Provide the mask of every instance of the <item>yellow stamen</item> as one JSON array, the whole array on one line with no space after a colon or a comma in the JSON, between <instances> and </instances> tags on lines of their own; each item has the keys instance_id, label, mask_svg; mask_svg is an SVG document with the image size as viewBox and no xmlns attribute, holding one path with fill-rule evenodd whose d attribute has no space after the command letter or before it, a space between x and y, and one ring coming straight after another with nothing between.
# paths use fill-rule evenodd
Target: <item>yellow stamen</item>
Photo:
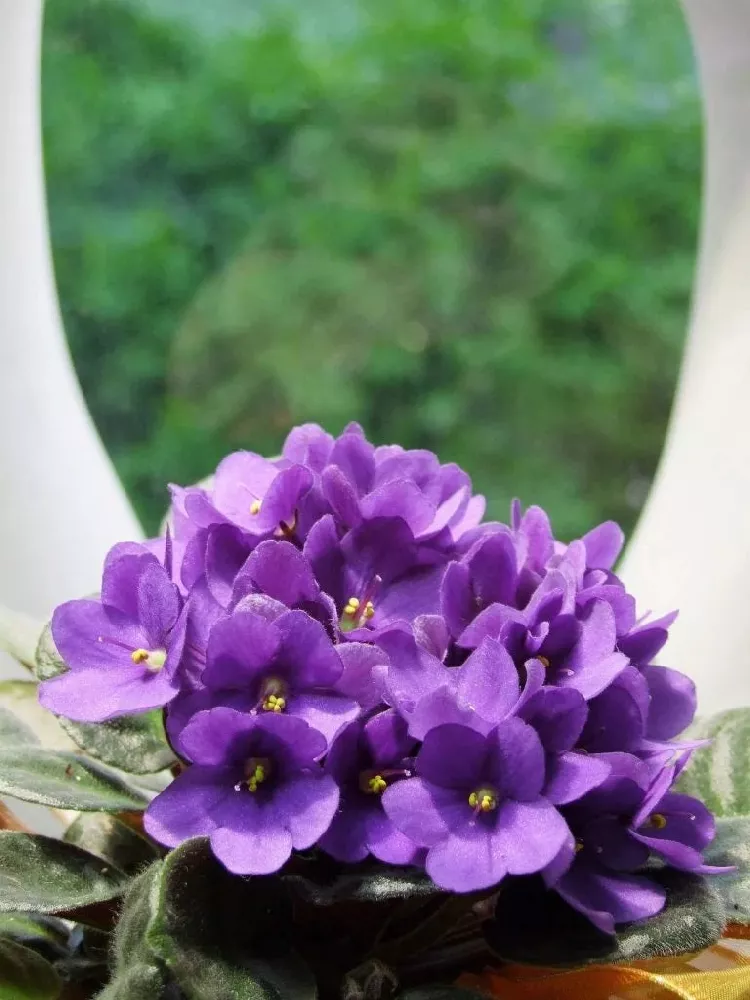
<instances>
[{"instance_id":1,"label":"yellow stamen","mask_svg":"<svg viewBox=\"0 0 750 1000\"><path fill-rule=\"evenodd\" d=\"M584 844L580 841L576 841L575 846L575 851L576 855L578 853L584 849Z\"/></svg>"},{"instance_id":2,"label":"yellow stamen","mask_svg":"<svg viewBox=\"0 0 750 1000\"><path fill-rule=\"evenodd\" d=\"M497 808L498 802L494 793L485 789L481 789L473 792L469 795L468 801L469 805L478 812L489 812Z\"/></svg>"},{"instance_id":3,"label":"yellow stamen","mask_svg":"<svg viewBox=\"0 0 750 1000\"><path fill-rule=\"evenodd\" d=\"M381 794L386 789L387 784L384 778L380 775L374 775L367 783L368 791L373 794Z\"/></svg>"},{"instance_id":4,"label":"yellow stamen","mask_svg":"<svg viewBox=\"0 0 750 1000\"><path fill-rule=\"evenodd\" d=\"M134 664L144 664L151 671L156 672L160 670L164 665L166 661L166 651L161 649L153 650L147 650L142 648L138 648L131 653L131 659Z\"/></svg>"},{"instance_id":5,"label":"yellow stamen","mask_svg":"<svg viewBox=\"0 0 750 1000\"><path fill-rule=\"evenodd\" d=\"M651 815L648 824L658 830L661 830L665 828L667 824L667 818L662 814L656 813Z\"/></svg>"},{"instance_id":6,"label":"yellow stamen","mask_svg":"<svg viewBox=\"0 0 750 1000\"><path fill-rule=\"evenodd\" d=\"M368 601L365 606L363 614L363 618L369 619L373 617L375 613L375 608L372 601Z\"/></svg>"},{"instance_id":7,"label":"yellow stamen","mask_svg":"<svg viewBox=\"0 0 750 1000\"><path fill-rule=\"evenodd\" d=\"M549 669L550 665L550 661L547 657L543 656L539 656L538 659L545 669Z\"/></svg>"},{"instance_id":8,"label":"yellow stamen","mask_svg":"<svg viewBox=\"0 0 750 1000\"><path fill-rule=\"evenodd\" d=\"M358 610L360 606L360 600L356 597L350 597L347 602L345 610L351 613L353 613Z\"/></svg>"},{"instance_id":9,"label":"yellow stamen","mask_svg":"<svg viewBox=\"0 0 750 1000\"><path fill-rule=\"evenodd\" d=\"M280 713L284 711L286 707L286 699L282 696L270 694L262 701L262 708L267 711L272 711L276 713Z\"/></svg>"},{"instance_id":10,"label":"yellow stamen","mask_svg":"<svg viewBox=\"0 0 750 1000\"><path fill-rule=\"evenodd\" d=\"M261 500L257 499L252 502L250 507L250 511L251 515L256 515L260 512L262 504Z\"/></svg>"},{"instance_id":11,"label":"yellow stamen","mask_svg":"<svg viewBox=\"0 0 750 1000\"><path fill-rule=\"evenodd\" d=\"M260 785L264 783L268 778L270 774L270 763L264 759L250 758L245 765L245 776L244 784L250 792L255 793ZM237 788L238 790L242 787L238 784Z\"/></svg>"}]
</instances>

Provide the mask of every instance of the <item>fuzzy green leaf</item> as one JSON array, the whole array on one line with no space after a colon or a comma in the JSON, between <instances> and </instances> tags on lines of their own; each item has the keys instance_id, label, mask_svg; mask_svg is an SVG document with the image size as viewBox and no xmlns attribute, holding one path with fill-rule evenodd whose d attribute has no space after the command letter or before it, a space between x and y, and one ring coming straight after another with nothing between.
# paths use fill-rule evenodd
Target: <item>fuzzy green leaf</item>
<instances>
[{"instance_id":1,"label":"fuzzy green leaf","mask_svg":"<svg viewBox=\"0 0 750 1000\"><path fill-rule=\"evenodd\" d=\"M146 945L146 937L153 913L153 899L159 888L158 882L162 863L157 861L134 881L125 898L119 921L115 930L112 953L114 965L112 979L96 1000L161 1000L168 981L167 972L163 964Z\"/></svg>"},{"instance_id":2,"label":"fuzzy green leaf","mask_svg":"<svg viewBox=\"0 0 750 1000\"><path fill-rule=\"evenodd\" d=\"M206 839L188 841L170 853L163 863L158 897L147 936L148 946L166 965L189 1000L278 1000L289 997L295 1000L314 1000L316 992L315 982L307 966L286 944L285 933L292 926L278 878L246 879L231 875L212 855Z\"/></svg>"},{"instance_id":3,"label":"fuzzy green leaf","mask_svg":"<svg viewBox=\"0 0 750 1000\"><path fill-rule=\"evenodd\" d=\"M17 746L21 745L30 746L39 746L39 740L29 726L17 717L13 712L6 708L0 703L0 748L4 745Z\"/></svg>"},{"instance_id":4,"label":"fuzzy green leaf","mask_svg":"<svg viewBox=\"0 0 750 1000\"><path fill-rule=\"evenodd\" d=\"M324 860L308 863L297 872L283 876L285 881L303 898L320 905L328 905L345 901L356 902L380 902L438 895L441 891L424 872L411 868L401 868L367 864L342 872L340 866L332 866Z\"/></svg>"},{"instance_id":5,"label":"fuzzy green leaf","mask_svg":"<svg viewBox=\"0 0 750 1000\"><path fill-rule=\"evenodd\" d=\"M44 915L14 912L16 913L0 913L0 938L10 938L19 943L41 951L48 957L57 957L67 954L66 945L69 933L67 926L61 920Z\"/></svg>"},{"instance_id":6,"label":"fuzzy green leaf","mask_svg":"<svg viewBox=\"0 0 750 1000\"><path fill-rule=\"evenodd\" d=\"M539 878L508 881L499 895L494 919L487 922L483 928L487 942L499 957L506 961L553 967L572 967L594 963L627 963L643 959L675 956L699 951L714 944L721 936L725 925L724 907L715 887L702 877L665 868L649 871L649 877L667 889L667 903L660 913L646 921L621 926L614 937L601 933L582 915L570 907L556 893L546 890Z\"/></svg>"},{"instance_id":7,"label":"fuzzy green leaf","mask_svg":"<svg viewBox=\"0 0 750 1000\"><path fill-rule=\"evenodd\" d=\"M0 997L15 1000L55 1000L59 997L62 986L61 980L51 964L45 959L32 950L9 939L0 939Z\"/></svg>"},{"instance_id":8,"label":"fuzzy green leaf","mask_svg":"<svg viewBox=\"0 0 750 1000\"><path fill-rule=\"evenodd\" d=\"M63 717L58 717L59 723L79 747L92 756L131 774L147 774L163 770L174 762L175 756L167 742L160 711L153 711L114 719L104 723L92 724L74 722ZM66 666L55 646L48 624L42 634L36 653L36 673L40 680L50 679L65 671Z\"/></svg>"},{"instance_id":9,"label":"fuzzy green leaf","mask_svg":"<svg viewBox=\"0 0 750 1000\"><path fill-rule=\"evenodd\" d=\"M149 800L143 793L128 785L116 774L104 766L75 754L48 750L33 746L12 747L0 745L0 794L61 809L114 812L145 809Z\"/></svg>"},{"instance_id":10,"label":"fuzzy green leaf","mask_svg":"<svg viewBox=\"0 0 750 1000\"><path fill-rule=\"evenodd\" d=\"M733 816L750 815L750 707L729 710L707 718L696 720L684 736L690 739L711 739L710 745L696 750L689 765L680 777L678 790L701 799L716 816Z\"/></svg>"},{"instance_id":11,"label":"fuzzy green leaf","mask_svg":"<svg viewBox=\"0 0 750 1000\"><path fill-rule=\"evenodd\" d=\"M66 830L63 839L111 863L128 874L134 874L159 857L160 853L153 843L140 835L113 816L97 813L87 813L78 817Z\"/></svg>"},{"instance_id":12,"label":"fuzzy green leaf","mask_svg":"<svg viewBox=\"0 0 750 1000\"><path fill-rule=\"evenodd\" d=\"M0 650L4 650L20 663L30 670L34 669L36 647L42 630L43 625L28 616L0 605Z\"/></svg>"},{"instance_id":13,"label":"fuzzy green leaf","mask_svg":"<svg viewBox=\"0 0 750 1000\"><path fill-rule=\"evenodd\" d=\"M124 890L128 880L125 874L113 866L73 845L48 837L5 831L0 833L0 912L21 911L40 913L53 913L65 911L114 898Z\"/></svg>"},{"instance_id":14,"label":"fuzzy green leaf","mask_svg":"<svg viewBox=\"0 0 750 1000\"><path fill-rule=\"evenodd\" d=\"M728 922L750 926L750 816L718 818L715 839L703 853L707 863L719 866L736 866L736 873L717 876L712 882L724 902Z\"/></svg>"}]
</instances>

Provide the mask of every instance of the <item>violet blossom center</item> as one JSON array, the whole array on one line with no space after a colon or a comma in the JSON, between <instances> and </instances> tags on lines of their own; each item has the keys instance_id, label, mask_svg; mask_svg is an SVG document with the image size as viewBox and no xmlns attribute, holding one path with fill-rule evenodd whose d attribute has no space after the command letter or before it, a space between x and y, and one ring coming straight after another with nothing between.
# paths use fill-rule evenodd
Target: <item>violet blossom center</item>
<instances>
[{"instance_id":1,"label":"violet blossom center","mask_svg":"<svg viewBox=\"0 0 750 1000\"><path fill-rule=\"evenodd\" d=\"M289 686L282 678L272 675L265 679L261 685L259 697L259 707L264 711L277 713L281 713L286 709L289 692Z\"/></svg>"},{"instance_id":2,"label":"violet blossom center","mask_svg":"<svg viewBox=\"0 0 750 1000\"><path fill-rule=\"evenodd\" d=\"M263 757L250 757L245 761L243 769L244 775L244 779L234 786L236 791L240 791L244 789L255 794L260 786L266 783L271 776L273 769L270 759Z\"/></svg>"},{"instance_id":3,"label":"violet blossom center","mask_svg":"<svg viewBox=\"0 0 750 1000\"><path fill-rule=\"evenodd\" d=\"M488 786L481 786L469 794L468 799L468 803L476 815L480 813L487 813L496 810L499 804L497 792L492 788Z\"/></svg>"}]
</instances>

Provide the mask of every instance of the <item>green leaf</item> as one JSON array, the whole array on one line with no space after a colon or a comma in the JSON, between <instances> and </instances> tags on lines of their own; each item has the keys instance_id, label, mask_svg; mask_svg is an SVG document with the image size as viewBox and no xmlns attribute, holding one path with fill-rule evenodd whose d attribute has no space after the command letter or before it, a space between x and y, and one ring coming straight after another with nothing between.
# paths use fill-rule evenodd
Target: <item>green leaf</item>
<instances>
[{"instance_id":1,"label":"green leaf","mask_svg":"<svg viewBox=\"0 0 750 1000\"><path fill-rule=\"evenodd\" d=\"M0 938L11 938L19 943L44 951L47 957L61 956L67 953L66 945L69 934L67 926L60 920L45 915L17 913L0 913Z\"/></svg>"},{"instance_id":2,"label":"green leaf","mask_svg":"<svg viewBox=\"0 0 750 1000\"><path fill-rule=\"evenodd\" d=\"M38 685L37 681L9 680L0 682L0 705L5 711L9 712L35 736L37 742L49 749L76 750L76 745L64 731L56 717L42 706L38 700Z\"/></svg>"},{"instance_id":3,"label":"green leaf","mask_svg":"<svg viewBox=\"0 0 750 1000\"><path fill-rule=\"evenodd\" d=\"M116 812L127 810L143 810L148 804L148 798L141 792L130 786L116 774L104 766L79 755L31 746L13 747L0 745L0 794L61 809Z\"/></svg>"},{"instance_id":4,"label":"green leaf","mask_svg":"<svg viewBox=\"0 0 750 1000\"><path fill-rule=\"evenodd\" d=\"M14 832L2 831L0 835L0 912L21 911L40 913L57 913L111 899L121 894L128 882L127 876L113 866L73 845L48 837Z\"/></svg>"},{"instance_id":5,"label":"green leaf","mask_svg":"<svg viewBox=\"0 0 750 1000\"><path fill-rule=\"evenodd\" d=\"M572 967L594 963L626 963L644 959L675 956L699 951L713 944L721 937L725 924L724 907L717 891L705 878L665 868L649 870L648 876L666 888L667 903L660 913L648 920L621 926L614 938L600 932L581 914L569 907L558 894L547 890L539 878L507 880L498 898L495 915L483 928L487 942L499 957L506 961L553 967Z\"/></svg>"},{"instance_id":6,"label":"green leaf","mask_svg":"<svg viewBox=\"0 0 750 1000\"><path fill-rule=\"evenodd\" d=\"M60 724L78 746L94 757L131 774L147 774L163 770L175 762L175 757L166 740L161 712L154 711L127 716L96 724L74 722L63 717L57 717ZM42 633L36 653L36 672L41 681L57 676L67 668L55 646L49 624Z\"/></svg>"},{"instance_id":7,"label":"green leaf","mask_svg":"<svg viewBox=\"0 0 750 1000\"><path fill-rule=\"evenodd\" d=\"M307 966L288 946L284 937L291 928L291 916L287 911L279 878L243 878L230 874L212 855L206 839L187 841L168 855L162 866L159 890L147 936L148 946L167 966L189 1000L278 1000L289 997L299 1000L314 1000L316 992L315 982Z\"/></svg>"},{"instance_id":8,"label":"green leaf","mask_svg":"<svg viewBox=\"0 0 750 1000\"><path fill-rule=\"evenodd\" d=\"M715 840L703 851L706 863L719 866L736 866L736 873L717 876L711 881L724 903L728 922L741 924L750 926L750 816L718 818Z\"/></svg>"},{"instance_id":9,"label":"green leaf","mask_svg":"<svg viewBox=\"0 0 750 1000\"><path fill-rule=\"evenodd\" d=\"M151 841L141 836L124 823L112 816L96 813L88 813L78 817L66 830L63 839L113 864L127 874L133 874L160 857L160 852Z\"/></svg>"},{"instance_id":10,"label":"green leaf","mask_svg":"<svg viewBox=\"0 0 750 1000\"><path fill-rule=\"evenodd\" d=\"M31 729L12 712L0 704L0 746L7 744L14 746L20 745L34 746L39 744L39 740Z\"/></svg>"},{"instance_id":11,"label":"green leaf","mask_svg":"<svg viewBox=\"0 0 750 1000\"><path fill-rule=\"evenodd\" d=\"M30 670L34 670L35 660L35 653L43 625L28 616L0 605L0 649L8 653L15 659Z\"/></svg>"},{"instance_id":12,"label":"green leaf","mask_svg":"<svg viewBox=\"0 0 750 1000\"><path fill-rule=\"evenodd\" d=\"M283 875L284 881L291 885L300 896L319 905L328 905L345 901L360 902L376 902L439 895L441 891L424 872L411 868L401 868L369 865L342 873L340 868L323 861L309 863L297 872Z\"/></svg>"},{"instance_id":13,"label":"green leaf","mask_svg":"<svg viewBox=\"0 0 750 1000\"><path fill-rule=\"evenodd\" d=\"M162 996L167 983L167 973L163 964L146 945L146 937L153 910L153 897L158 893L161 862L156 862L134 881L125 898L119 921L115 929L113 949L113 972L111 981L97 1000L158 1000Z\"/></svg>"},{"instance_id":14,"label":"green leaf","mask_svg":"<svg viewBox=\"0 0 750 1000\"><path fill-rule=\"evenodd\" d=\"M0 997L15 1000L55 1000L59 997L62 986L61 980L50 963L32 950L8 939L0 939Z\"/></svg>"},{"instance_id":15,"label":"green leaf","mask_svg":"<svg viewBox=\"0 0 750 1000\"><path fill-rule=\"evenodd\" d=\"M750 814L750 707L729 710L707 718L696 720L684 735L689 739L711 739L711 745L696 750L690 763L679 779L679 790L702 800L716 816L737 816Z\"/></svg>"}]
</instances>

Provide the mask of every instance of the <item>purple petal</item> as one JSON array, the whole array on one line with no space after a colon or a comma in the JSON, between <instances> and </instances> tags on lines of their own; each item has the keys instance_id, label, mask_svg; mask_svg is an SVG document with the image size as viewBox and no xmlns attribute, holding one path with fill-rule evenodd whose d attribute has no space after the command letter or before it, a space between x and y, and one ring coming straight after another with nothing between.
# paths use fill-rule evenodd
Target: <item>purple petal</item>
<instances>
[{"instance_id":1,"label":"purple petal","mask_svg":"<svg viewBox=\"0 0 750 1000\"><path fill-rule=\"evenodd\" d=\"M139 552L128 552L124 547L116 546L108 555L105 561L101 589L101 603L107 608L114 609L134 621L140 621L139 604L139 581L144 569L149 566L160 568L158 560L139 545ZM129 542L126 549L132 548Z\"/></svg>"},{"instance_id":2,"label":"purple petal","mask_svg":"<svg viewBox=\"0 0 750 1000\"><path fill-rule=\"evenodd\" d=\"M450 789L435 786L419 777L396 782L385 790L381 800L386 814L400 831L418 846L430 847L448 836L453 828L464 823L466 818L471 818L472 812L463 793Z\"/></svg>"},{"instance_id":3,"label":"purple petal","mask_svg":"<svg viewBox=\"0 0 750 1000\"><path fill-rule=\"evenodd\" d=\"M465 823L460 829L448 836L429 850L426 862L427 872L437 886L452 892L470 892L488 888L500 882L508 872L506 860L497 849L496 839L491 828L481 823Z\"/></svg>"},{"instance_id":4,"label":"purple petal","mask_svg":"<svg viewBox=\"0 0 750 1000\"><path fill-rule=\"evenodd\" d=\"M278 794L276 808L291 833L292 845L296 850L304 850L312 846L328 829L339 805L340 790L333 778L321 773L314 775L302 775L285 784Z\"/></svg>"},{"instance_id":5,"label":"purple petal","mask_svg":"<svg viewBox=\"0 0 750 1000\"><path fill-rule=\"evenodd\" d=\"M618 557L624 543L624 534L621 528L612 520L599 525L584 535L581 540L585 546L587 567L610 570Z\"/></svg>"},{"instance_id":6,"label":"purple petal","mask_svg":"<svg viewBox=\"0 0 750 1000\"><path fill-rule=\"evenodd\" d=\"M554 861L570 835L569 828L560 813L545 798L527 802L507 801L502 803L498 809L492 842L494 850L502 857L510 874L523 875L540 871Z\"/></svg>"},{"instance_id":7,"label":"purple petal","mask_svg":"<svg viewBox=\"0 0 750 1000\"><path fill-rule=\"evenodd\" d=\"M614 871L633 872L645 866L649 857L649 850L634 838L619 816L605 815L587 823L581 833L583 846L590 856L594 856L597 862Z\"/></svg>"},{"instance_id":8,"label":"purple petal","mask_svg":"<svg viewBox=\"0 0 750 1000\"><path fill-rule=\"evenodd\" d=\"M389 585L379 600L376 598L374 624L391 623L398 621L412 622L417 617L437 614L440 602L440 589L444 571L442 566L409 574L400 580Z\"/></svg>"},{"instance_id":9,"label":"purple petal","mask_svg":"<svg viewBox=\"0 0 750 1000\"><path fill-rule=\"evenodd\" d=\"M373 767L389 765L399 762L414 751L415 741L409 736L406 721L391 709L379 713L368 720L363 727L363 740Z\"/></svg>"},{"instance_id":10,"label":"purple petal","mask_svg":"<svg viewBox=\"0 0 750 1000\"><path fill-rule=\"evenodd\" d=\"M407 480L392 481L378 487L366 496L361 503L362 516L368 520L383 517L400 517L409 527L415 536L428 529L434 518L435 509L414 483Z\"/></svg>"},{"instance_id":11,"label":"purple petal","mask_svg":"<svg viewBox=\"0 0 750 1000\"><path fill-rule=\"evenodd\" d=\"M482 606L498 603L512 606L515 602L517 578L515 545L512 538L508 532L498 532L490 535L479 544L470 561L473 589Z\"/></svg>"},{"instance_id":12,"label":"purple petal","mask_svg":"<svg viewBox=\"0 0 750 1000\"><path fill-rule=\"evenodd\" d=\"M517 669L506 649L498 641L487 638L471 654L462 666L455 669L456 683L458 695L467 706L472 708L486 720L497 723L506 717L518 700L520 691Z\"/></svg>"},{"instance_id":13,"label":"purple petal","mask_svg":"<svg viewBox=\"0 0 750 1000\"><path fill-rule=\"evenodd\" d=\"M417 864L422 852L410 839L400 832L382 810L368 810L365 821L366 827L367 846L371 854L380 860L389 864L402 865Z\"/></svg>"},{"instance_id":14,"label":"purple petal","mask_svg":"<svg viewBox=\"0 0 750 1000\"><path fill-rule=\"evenodd\" d=\"M375 672L376 668L387 665L387 656L379 647L357 642L340 643L336 648L336 652L343 665L343 671L335 685L336 691L345 696L356 699L365 711L375 707L381 701L379 677Z\"/></svg>"},{"instance_id":15,"label":"purple petal","mask_svg":"<svg viewBox=\"0 0 750 1000\"><path fill-rule=\"evenodd\" d=\"M238 792L233 799L225 800L220 817L220 826L211 833L210 838L212 850L216 856L229 871L242 875L267 875L279 870L292 854L292 835L284 826L274 801L259 806L252 795Z\"/></svg>"},{"instance_id":16,"label":"purple petal","mask_svg":"<svg viewBox=\"0 0 750 1000\"><path fill-rule=\"evenodd\" d=\"M441 662L417 645L412 636L397 629L380 635L379 644L389 657L390 664L383 678L383 685L389 701L405 714L411 712L420 698L449 681L448 672Z\"/></svg>"},{"instance_id":17,"label":"purple petal","mask_svg":"<svg viewBox=\"0 0 750 1000\"><path fill-rule=\"evenodd\" d=\"M143 626L149 638L148 649L159 648L164 645L166 637L173 626L180 611L180 599L178 590L168 577L164 569L155 561L141 565L139 569L137 580L138 619Z\"/></svg>"},{"instance_id":18,"label":"purple petal","mask_svg":"<svg viewBox=\"0 0 750 1000\"><path fill-rule=\"evenodd\" d=\"M454 522L451 527L453 538L457 541L469 531L477 527L480 523L484 515L486 507L486 499L483 495L475 494L468 502L464 512L460 519Z\"/></svg>"},{"instance_id":19,"label":"purple petal","mask_svg":"<svg viewBox=\"0 0 750 1000\"><path fill-rule=\"evenodd\" d=\"M356 701L334 694L310 692L289 697L286 710L292 715L303 720L312 728L321 733L330 744L343 727L357 718L360 712L360 706Z\"/></svg>"},{"instance_id":20,"label":"purple petal","mask_svg":"<svg viewBox=\"0 0 750 1000\"><path fill-rule=\"evenodd\" d=\"M408 717L409 732L416 740L424 740L429 731L446 724L454 724L471 729L478 733L485 735L490 732L495 724L480 716L471 708L464 705L458 698L455 689L447 684L443 684L419 699L414 709Z\"/></svg>"},{"instance_id":21,"label":"purple petal","mask_svg":"<svg viewBox=\"0 0 750 1000\"><path fill-rule=\"evenodd\" d=\"M252 542L247 534L234 525L228 524L214 525L207 530L204 561L207 586L216 600L225 607L229 605L236 577L250 554L252 547Z\"/></svg>"},{"instance_id":22,"label":"purple petal","mask_svg":"<svg viewBox=\"0 0 750 1000\"><path fill-rule=\"evenodd\" d=\"M484 638L499 638L504 629L510 624L517 623L525 626L525 617L523 612L503 605L495 604L481 611L471 624L459 635L458 644L465 648L474 648L479 645Z\"/></svg>"},{"instance_id":23,"label":"purple petal","mask_svg":"<svg viewBox=\"0 0 750 1000\"><path fill-rule=\"evenodd\" d=\"M463 563L453 562L448 565L444 573L441 585L440 600L440 610L452 635L456 637L462 634L470 623L477 609L471 587L469 568Z\"/></svg>"},{"instance_id":24,"label":"purple petal","mask_svg":"<svg viewBox=\"0 0 750 1000\"><path fill-rule=\"evenodd\" d=\"M244 749L249 745L249 738L258 727L260 721L257 717L223 706L199 712L192 717L180 734L181 747L187 757L195 763L210 766L218 766L234 760L242 758Z\"/></svg>"},{"instance_id":25,"label":"purple petal","mask_svg":"<svg viewBox=\"0 0 750 1000\"><path fill-rule=\"evenodd\" d=\"M369 855L368 834L368 820L372 808L369 803L366 807L357 802L349 802L344 799L339 810L334 816L329 827L318 842L318 846L339 862L351 864L364 860Z\"/></svg>"},{"instance_id":26,"label":"purple petal","mask_svg":"<svg viewBox=\"0 0 750 1000\"><path fill-rule=\"evenodd\" d=\"M596 756L572 752L565 752L551 758L547 772L547 780L544 790L545 797L555 805L562 805L573 802L603 783L610 774L611 768L607 761Z\"/></svg>"},{"instance_id":27,"label":"purple petal","mask_svg":"<svg viewBox=\"0 0 750 1000\"><path fill-rule=\"evenodd\" d=\"M258 591L292 608L306 601L316 601L320 591L311 567L304 555L289 541L268 540L260 543L249 557L235 583L233 599L238 600L242 595Z\"/></svg>"},{"instance_id":28,"label":"purple petal","mask_svg":"<svg viewBox=\"0 0 750 1000\"><path fill-rule=\"evenodd\" d=\"M585 700L578 690L545 686L528 699L521 709L522 718L535 728L546 751L557 753L570 750L579 739L587 719L588 711Z\"/></svg>"},{"instance_id":29,"label":"purple petal","mask_svg":"<svg viewBox=\"0 0 750 1000\"><path fill-rule=\"evenodd\" d=\"M339 522L348 527L358 526L362 518L360 510L360 501L354 485L337 466L328 466L321 476L321 483L323 494Z\"/></svg>"},{"instance_id":30,"label":"purple petal","mask_svg":"<svg viewBox=\"0 0 750 1000\"><path fill-rule=\"evenodd\" d=\"M256 678L272 664L281 647L282 637L277 626L248 611L236 611L231 615L223 618L214 625L209 638L207 653L207 664L203 676L203 682L209 686L233 688L244 686Z\"/></svg>"},{"instance_id":31,"label":"purple petal","mask_svg":"<svg viewBox=\"0 0 750 1000\"><path fill-rule=\"evenodd\" d=\"M216 767L199 767L193 766L184 771L173 780L169 786L152 800L143 817L144 828L148 834L160 843L168 847L175 847L184 841L196 836L208 835L216 826L215 816L220 805L227 797L236 794L233 789L234 773L231 769Z\"/></svg>"},{"instance_id":32,"label":"purple petal","mask_svg":"<svg viewBox=\"0 0 750 1000\"><path fill-rule=\"evenodd\" d=\"M576 863L573 867L556 885L556 891L574 908L588 917L590 921L604 933L614 934L616 924L641 920L655 915L663 909L666 899L666 892L662 887L642 876L609 873Z\"/></svg>"},{"instance_id":33,"label":"purple petal","mask_svg":"<svg viewBox=\"0 0 750 1000\"><path fill-rule=\"evenodd\" d=\"M231 454L223 459L216 471L212 494L213 504L219 512L243 527L252 530L257 516L252 513L253 503L258 500L262 501L274 480L279 474L279 470L273 463L259 455L245 450Z\"/></svg>"},{"instance_id":34,"label":"purple petal","mask_svg":"<svg viewBox=\"0 0 750 1000\"><path fill-rule=\"evenodd\" d=\"M538 736L533 728L519 719L509 718L500 724L487 738L488 757L486 774L502 798L508 797L520 801L529 801L537 798L542 789L545 773L545 754Z\"/></svg>"},{"instance_id":35,"label":"purple petal","mask_svg":"<svg viewBox=\"0 0 750 1000\"><path fill-rule=\"evenodd\" d=\"M313 474L303 466L296 465L280 471L267 490L259 511L244 526L255 534L264 534L275 530L282 525L294 525L297 508L301 500L313 485Z\"/></svg>"},{"instance_id":36,"label":"purple petal","mask_svg":"<svg viewBox=\"0 0 750 1000\"><path fill-rule=\"evenodd\" d=\"M373 486L375 470L374 448L364 437L358 434L350 434L344 433L334 443L329 459L330 465L338 467L354 488L357 496L364 496Z\"/></svg>"},{"instance_id":37,"label":"purple petal","mask_svg":"<svg viewBox=\"0 0 750 1000\"><path fill-rule=\"evenodd\" d=\"M106 668L74 669L40 684L39 691L39 701L47 709L74 721L101 722L123 715L142 712L164 706L178 694L178 685L162 670L156 673L132 662L128 665L110 666Z\"/></svg>"},{"instance_id":38,"label":"purple petal","mask_svg":"<svg viewBox=\"0 0 750 1000\"><path fill-rule=\"evenodd\" d=\"M650 701L646 730L647 737L654 740L669 740L679 735L690 725L696 712L697 700L695 684L690 678L678 671L669 668L657 666L646 666L642 672L648 686Z\"/></svg>"},{"instance_id":39,"label":"purple petal","mask_svg":"<svg viewBox=\"0 0 750 1000\"><path fill-rule=\"evenodd\" d=\"M452 724L445 724L430 730L426 735L415 764L417 773L431 783L446 788L463 791L480 785L486 774L486 763L490 749L497 751L498 740L487 741L484 736L465 726Z\"/></svg>"},{"instance_id":40,"label":"purple petal","mask_svg":"<svg viewBox=\"0 0 750 1000\"><path fill-rule=\"evenodd\" d=\"M333 437L316 424L309 423L293 428L287 437L282 450L282 454L285 459L294 464L305 465L314 472L320 473L328 462L333 444Z\"/></svg>"},{"instance_id":41,"label":"purple petal","mask_svg":"<svg viewBox=\"0 0 750 1000\"><path fill-rule=\"evenodd\" d=\"M446 627L445 621L441 615L421 614L416 617L412 623L412 630L417 644L441 661L445 658L450 642L450 636Z\"/></svg>"},{"instance_id":42,"label":"purple petal","mask_svg":"<svg viewBox=\"0 0 750 1000\"><path fill-rule=\"evenodd\" d=\"M137 623L119 613L112 611L108 613L97 600L74 600L58 606L53 614L51 625L52 636L63 661L72 668L118 669L124 665L132 665L130 655L133 650L146 646L148 639L145 630Z\"/></svg>"},{"instance_id":43,"label":"purple petal","mask_svg":"<svg viewBox=\"0 0 750 1000\"><path fill-rule=\"evenodd\" d=\"M300 688L335 686L343 672L343 665L324 627L317 621L304 612L297 610L287 612L276 621L275 625L282 637L281 646L278 653L278 662L293 669L294 683Z\"/></svg>"}]
</instances>

